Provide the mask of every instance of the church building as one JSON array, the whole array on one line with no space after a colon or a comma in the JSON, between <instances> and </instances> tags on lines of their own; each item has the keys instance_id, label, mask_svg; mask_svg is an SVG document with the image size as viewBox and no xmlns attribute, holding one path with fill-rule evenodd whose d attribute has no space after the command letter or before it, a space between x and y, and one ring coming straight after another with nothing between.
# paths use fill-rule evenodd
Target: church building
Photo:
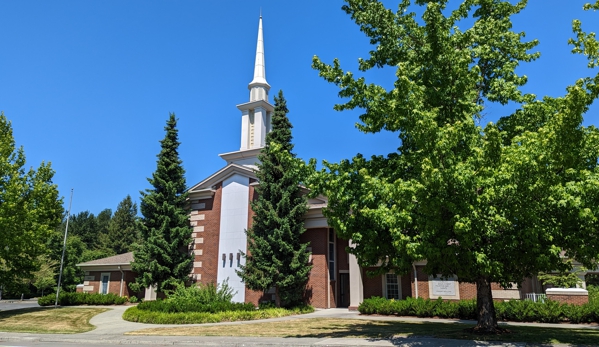
<instances>
[{"instance_id":1,"label":"church building","mask_svg":"<svg viewBox=\"0 0 599 347\"><path fill-rule=\"evenodd\" d=\"M233 301L258 303L273 300L274 293L255 292L247 289L236 272L245 260L240 253L247 252L247 238L244 231L251 226L253 214L250 204L256 197L255 187L259 184L255 174L258 155L265 144L266 135L271 129L271 116L275 107L269 103L270 86L266 79L262 18L260 17L253 79L249 84L249 101L236 105L240 112L241 128L239 150L219 155L227 164L213 174L189 188L190 212L190 222L193 229L193 257L192 280L202 283L222 283L226 281L236 291ZM347 307L354 310L365 298L376 296L398 299L409 297L436 298L440 297L449 300L476 299L476 288L475 284L459 283L458 278L436 279L422 271L426 262L413 263L413 273L400 276L390 273L374 277L367 277L366 272L374 269L362 269L354 256L345 250L352 245L350 241L339 239L322 212L327 205L326 196L308 200L309 209L304 218L306 231L301 237L301 242L309 242L310 260L313 267L309 275L306 297L309 304L317 308ZM85 273L85 282L77 289L87 292L106 293L110 292L121 295L133 295L127 284L135 280L129 264L134 259L131 253L111 257L78 264ZM504 289L493 283L493 297L497 300L525 299L525 292L541 292L541 286L536 281L527 281L522 289ZM154 299L156 294L146 289L145 299ZM577 301L576 293L572 290L570 299Z\"/></svg>"}]
</instances>

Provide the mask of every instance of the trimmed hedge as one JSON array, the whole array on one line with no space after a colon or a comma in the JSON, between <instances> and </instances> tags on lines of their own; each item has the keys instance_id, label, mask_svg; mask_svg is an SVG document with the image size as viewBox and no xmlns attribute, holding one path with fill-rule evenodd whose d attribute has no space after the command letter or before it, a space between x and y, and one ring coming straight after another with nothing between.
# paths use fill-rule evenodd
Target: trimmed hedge
<instances>
[{"instance_id":1,"label":"trimmed hedge","mask_svg":"<svg viewBox=\"0 0 599 347\"><path fill-rule=\"evenodd\" d=\"M599 322L599 302L593 302L583 305L563 304L555 301L547 300L543 303L526 300L512 300L505 302L496 302L495 307L497 319L505 321L553 323L565 322L576 323L584 323ZM417 298L419 299L408 298L404 300L390 300L378 297L363 300L358 309L361 314L372 314L425 317L456 318L473 320L477 318L476 300L464 300L456 302L439 299L435 300Z\"/></svg>"},{"instance_id":2,"label":"trimmed hedge","mask_svg":"<svg viewBox=\"0 0 599 347\"><path fill-rule=\"evenodd\" d=\"M127 298L118 296L114 294L100 294L96 293L92 294L88 293L66 292L61 292L59 295L58 304L62 306L87 305L121 305L127 302ZM55 304L56 294L49 294L38 299L38 304L41 306L49 306Z\"/></svg>"},{"instance_id":3,"label":"trimmed hedge","mask_svg":"<svg viewBox=\"0 0 599 347\"><path fill-rule=\"evenodd\" d=\"M161 324L189 324L216 323L225 321L229 322L273 318L308 313L315 311L311 306L305 306L292 309L272 308L261 310L254 309L250 311L241 310L237 311L227 311L214 313L204 312L183 312L169 313L140 309L140 305L131 307L124 312L123 319L128 321L144 323Z\"/></svg>"}]
</instances>

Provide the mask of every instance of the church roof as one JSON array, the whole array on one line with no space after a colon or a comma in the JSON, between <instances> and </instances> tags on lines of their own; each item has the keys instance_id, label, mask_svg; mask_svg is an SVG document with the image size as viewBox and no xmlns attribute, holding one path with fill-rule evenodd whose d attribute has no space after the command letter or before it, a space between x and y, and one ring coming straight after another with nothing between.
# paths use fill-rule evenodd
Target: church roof
<instances>
[{"instance_id":1,"label":"church roof","mask_svg":"<svg viewBox=\"0 0 599 347\"><path fill-rule=\"evenodd\" d=\"M213 174L207 178L191 187L188 191L191 194L199 192L203 190L209 189L216 184L223 181L229 177L235 174L239 174L248 177L252 178L256 178L255 172L252 168L245 166L231 163Z\"/></svg>"}]
</instances>

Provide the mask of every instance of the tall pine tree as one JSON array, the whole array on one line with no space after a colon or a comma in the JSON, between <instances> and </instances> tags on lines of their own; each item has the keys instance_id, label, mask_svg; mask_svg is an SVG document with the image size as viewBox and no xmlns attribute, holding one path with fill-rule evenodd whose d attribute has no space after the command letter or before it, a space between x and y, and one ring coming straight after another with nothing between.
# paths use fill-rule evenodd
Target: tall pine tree
<instances>
[{"instance_id":1,"label":"tall pine tree","mask_svg":"<svg viewBox=\"0 0 599 347\"><path fill-rule=\"evenodd\" d=\"M293 148L291 130L292 126L287 117L288 111L282 90L275 98L275 108L272 120L272 131L266 135L266 145L259 156L260 162L256 175L261 184L257 188L258 198L252 204L252 208L255 213L252 226L247 231L248 241L248 254L244 254L246 263L238 273L249 289L266 291L274 286L277 306L289 307L302 303L304 290L311 267L307 250L307 243L300 243L300 235L304 232L303 217L307 210L307 201L300 191L299 183L300 179L296 170L292 170L286 166L282 156L286 152L294 156L291 152Z\"/></svg>"},{"instance_id":2,"label":"tall pine tree","mask_svg":"<svg viewBox=\"0 0 599 347\"><path fill-rule=\"evenodd\" d=\"M106 241L105 248L112 250L116 254L120 254L132 251L135 245L140 242L140 237L137 225L137 204L132 201L130 195L127 195L118 205L117 209L108 226L108 231Z\"/></svg>"},{"instance_id":3,"label":"tall pine tree","mask_svg":"<svg viewBox=\"0 0 599 347\"><path fill-rule=\"evenodd\" d=\"M133 290L137 290L141 287L156 286L156 291L161 292L173 288L175 284L185 282L188 278L192 263L192 257L189 246L192 241L191 235L192 229L190 225L186 208L187 193L183 167L178 152L179 141L175 115L171 113L165 129L166 133L165 137L161 142L161 151L158 155L157 168L152 177L148 179L153 188L141 193L140 209L143 216L139 225L143 242L134 252L134 261L131 268L138 274Z\"/></svg>"}]
</instances>

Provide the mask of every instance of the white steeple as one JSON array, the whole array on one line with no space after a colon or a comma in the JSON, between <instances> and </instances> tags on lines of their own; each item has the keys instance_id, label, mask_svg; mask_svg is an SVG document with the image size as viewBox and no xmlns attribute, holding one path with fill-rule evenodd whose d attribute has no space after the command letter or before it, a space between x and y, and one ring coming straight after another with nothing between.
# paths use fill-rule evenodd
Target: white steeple
<instances>
[{"instance_id":1,"label":"white steeple","mask_svg":"<svg viewBox=\"0 0 599 347\"><path fill-rule=\"evenodd\" d=\"M259 23L258 34L254 72L254 79L249 83L248 88L250 91L250 102L260 100L268 101L268 93L270 86L266 81L264 53L263 31L262 26L262 17L260 14Z\"/></svg>"},{"instance_id":2,"label":"white steeple","mask_svg":"<svg viewBox=\"0 0 599 347\"><path fill-rule=\"evenodd\" d=\"M258 161L257 156L265 145L266 134L271 130L271 115L275 108L268 101L268 94L270 87L265 78L265 71L264 48L262 22L262 16L260 16L259 23L254 72L253 80L249 83L248 88L250 91L250 101L236 106L242 112L241 141L240 151L221 154L220 156L230 164L234 163L246 166L254 167Z\"/></svg>"}]
</instances>

